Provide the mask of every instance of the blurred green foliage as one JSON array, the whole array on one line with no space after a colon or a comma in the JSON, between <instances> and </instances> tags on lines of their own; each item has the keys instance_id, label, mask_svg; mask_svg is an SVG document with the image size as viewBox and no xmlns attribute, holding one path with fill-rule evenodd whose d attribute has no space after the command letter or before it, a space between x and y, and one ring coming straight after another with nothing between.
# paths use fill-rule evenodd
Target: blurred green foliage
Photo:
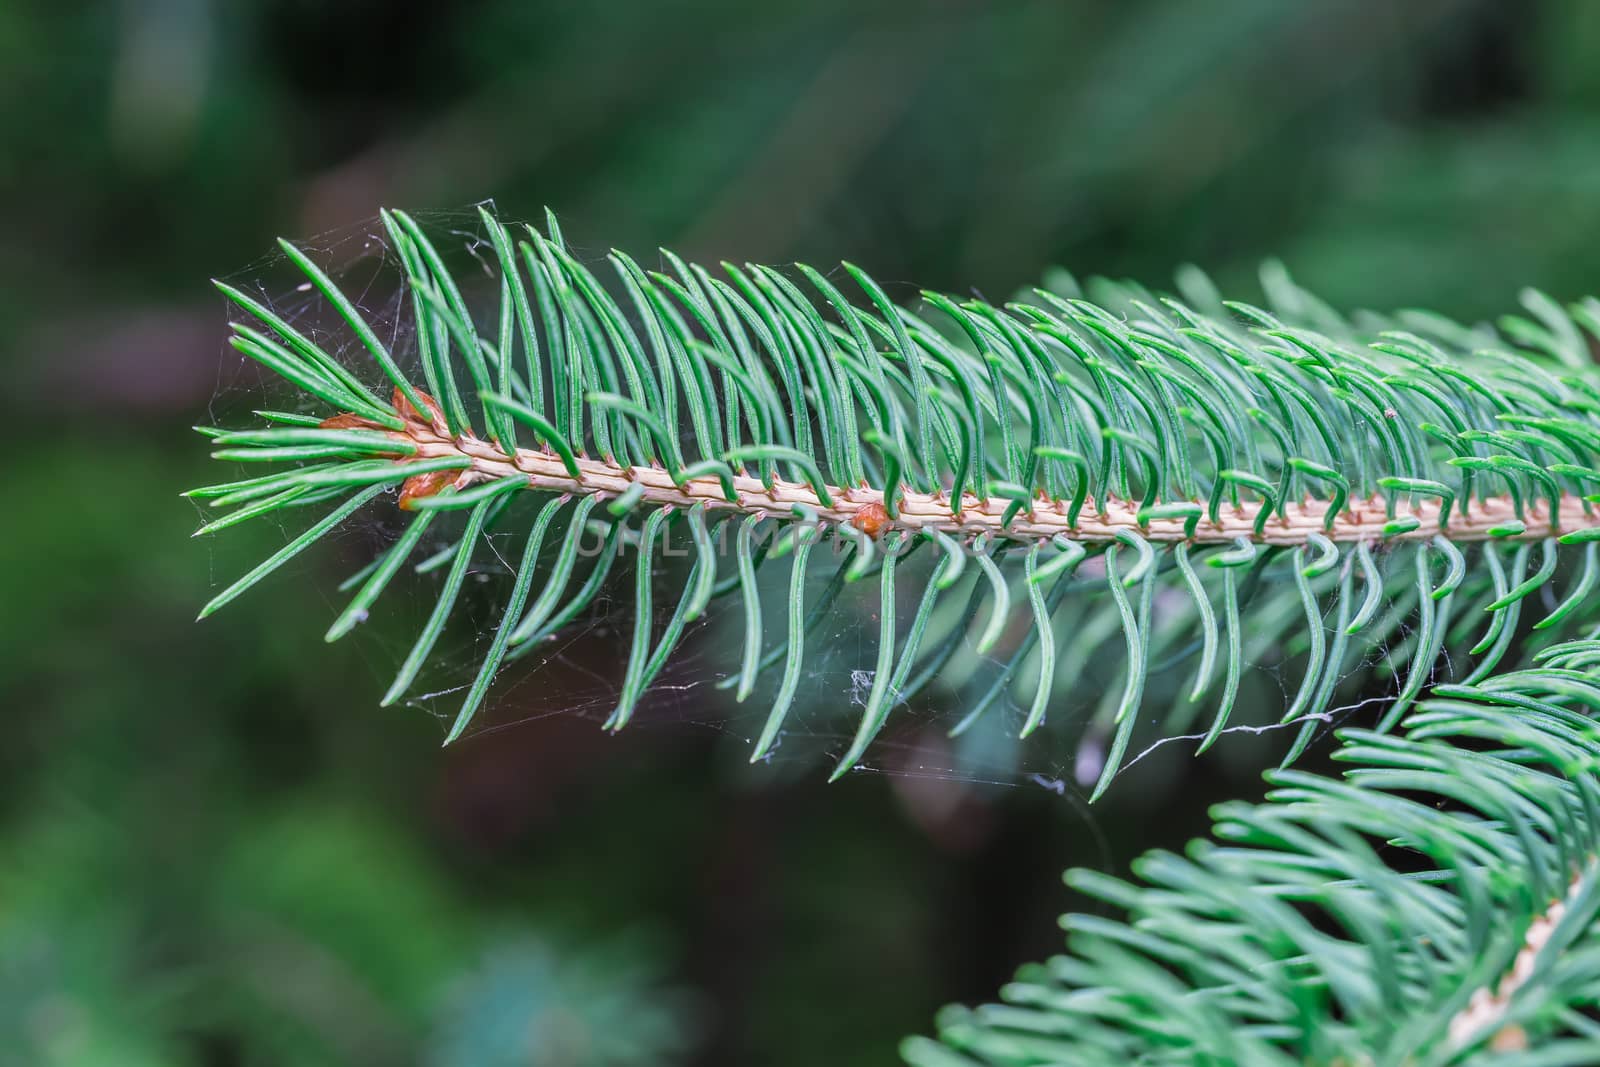
<instances>
[{"instance_id":1,"label":"blurred green foliage","mask_svg":"<svg viewBox=\"0 0 1600 1067\"><path fill-rule=\"evenodd\" d=\"M1206 797L1244 792L1257 762L1243 742L1195 766L1174 751L1088 819L1052 791L874 774L822 789L823 766L790 768L785 779L737 774L716 730L678 722L612 738L520 689L501 729L440 755L440 725L421 712L375 708L387 664L382 641L327 648L315 639L340 570L312 560L225 619L191 623L208 590L274 544L274 529L244 531L217 548L187 540L196 518L176 490L208 479L204 452L190 436L221 375L223 309L204 281L258 259L277 233L303 236L360 222L383 204L452 210L491 196L512 217L554 207L578 248L672 246L696 258L857 260L885 280L999 294L1036 279L1047 264L1162 282L1180 262L1202 263L1233 293L1250 296L1257 262L1277 255L1311 288L1340 306L1432 306L1462 318L1497 314L1529 283L1564 301L1594 290L1600 257L1600 7L1582 0L1312 0L940 2L609 3L128 0L119 4L0 4L0 354L9 457L0 563L0 966L0 1065L313 1064L880 1063L946 999L986 997L1014 963L1049 951L1065 862L1109 864L1194 831ZM604 670L604 651L577 649L573 661Z\"/></svg>"}]
</instances>

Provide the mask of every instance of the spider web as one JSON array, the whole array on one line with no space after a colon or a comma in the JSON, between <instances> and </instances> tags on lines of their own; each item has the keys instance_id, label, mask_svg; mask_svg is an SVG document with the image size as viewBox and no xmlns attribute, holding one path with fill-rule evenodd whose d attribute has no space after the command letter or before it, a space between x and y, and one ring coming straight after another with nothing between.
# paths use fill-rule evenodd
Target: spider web
<instances>
[{"instance_id":1,"label":"spider web","mask_svg":"<svg viewBox=\"0 0 1600 1067\"><path fill-rule=\"evenodd\" d=\"M1108 717L1122 686L1123 634L1071 592L1054 616L1058 646L1070 672L1056 680L1045 728L1025 741L1016 737L1027 713L1017 693L1031 694L1038 653L1019 663L1020 680L955 735L973 698L1006 672L1011 651L1032 622L1025 604L1014 604L1007 634L991 654L978 656L968 631L946 669L909 702L899 702L856 772L988 786L1043 788L1079 802L1102 769L1113 726ZM536 729L543 718L568 715L603 723L617 705L633 622L633 568L619 564L591 608L522 659L506 664L466 737L490 744L489 734ZM778 776L826 773L847 748L873 684L878 642L878 583L872 579L848 587L807 640L800 690L764 767ZM739 703L725 682L738 668L743 612L724 602L693 623L642 701L628 730L708 730L728 739L729 760L745 760L765 722L780 669L766 670L748 699ZM436 717L444 734L488 649L536 501L513 503L483 537L458 604L407 707ZM399 265L375 220L300 243L341 286L414 381L418 356ZM380 688L394 675L438 595L440 553L453 545L465 519L443 514L351 640L359 644ZM1244 672L1240 700L1216 752L1232 748L1238 739L1299 731L1305 720L1276 721L1298 688L1301 657L1280 652L1305 626L1300 614L1264 617L1246 611L1246 661L1272 665ZM368 356L315 289L279 254L259 260L225 279L258 299L351 368L380 396L389 392ZM355 586L343 579L374 559L410 519L394 506L392 488L273 579L318 590L331 620ZM1209 701L1182 709L1196 656L1194 649L1152 669L1135 734L1118 776L1193 752L1209 726ZM217 425L253 422L252 409L328 415L314 400L230 349L221 362L211 413ZM448 255L471 307L497 307L498 269L474 208L420 219ZM1312 717L1319 735L1392 696L1396 684L1345 686L1414 634L1401 619L1390 637L1342 667L1340 692L1356 691L1347 703ZM765 650L784 641L789 565L780 561L758 569ZM687 535L673 529L653 601L653 633L659 635L682 587ZM928 579L931 554L905 562L896 612L902 637ZM290 509L253 521L274 523L286 541L314 516ZM1170 588L1152 604L1152 632L1182 615ZM812 603L831 570L820 546L808 577L807 601ZM214 570L229 574L249 563L213 540ZM1091 558L1079 571L1086 590L1103 579L1103 561ZM1270 758L1252 754L1238 768L1252 777ZM958 612L966 596L956 590L938 610ZM574 255L593 265L604 255L568 245ZM721 554L718 574L731 573L731 557Z\"/></svg>"}]
</instances>

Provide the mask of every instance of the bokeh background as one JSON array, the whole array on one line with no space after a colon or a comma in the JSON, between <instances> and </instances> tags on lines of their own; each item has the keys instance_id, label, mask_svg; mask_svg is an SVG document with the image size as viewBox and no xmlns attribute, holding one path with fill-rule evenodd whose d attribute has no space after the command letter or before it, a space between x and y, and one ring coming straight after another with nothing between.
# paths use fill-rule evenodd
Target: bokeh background
<instances>
[{"instance_id":1,"label":"bokeh background","mask_svg":"<svg viewBox=\"0 0 1600 1067\"><path fill-rule=\"evenodd\" d=\"M1428 306L1468 319L1509 311L1524 284L1567 300L1600 288L1600 5L1583 0L1270 0L965 2L392 0L127 0L123 4L1 1L0 15L0 402L5 446L0 578L0 1065L841 1065L891 1062L898 1037L925 1028L939 1003L987 997L1018 962L1051 952L1067 863L1121 868L1141 848L1177 845L1203 826L1206 802L1251 790L1260 758L1243 744L1157 764L1091 814L1020 767L989 782L869 773L826 788L823 764L766 777L745 772L713 705L616 738L520 686L502 728L441 753L436 718L376 705L388 663L359 638L330 648L320 641L339 572L315 560L202 626L191 621L211 589L277 544L278 530L242 528L212 547L189 540L196 513L176 492L214 477L192 424L203 419L222 375L224 308L206 281L258 259L278 234L306 237L364 222L382 205L457 211L490 197L512 218L555 208L578 247L675 248L692 257L861 263L887 281L1003 296L1055 264L1162 284L1180 262L1204 264L1233 295L1255 297L1257 264L1272 255L1337 306Z\"/></svg>"}]
</instances>

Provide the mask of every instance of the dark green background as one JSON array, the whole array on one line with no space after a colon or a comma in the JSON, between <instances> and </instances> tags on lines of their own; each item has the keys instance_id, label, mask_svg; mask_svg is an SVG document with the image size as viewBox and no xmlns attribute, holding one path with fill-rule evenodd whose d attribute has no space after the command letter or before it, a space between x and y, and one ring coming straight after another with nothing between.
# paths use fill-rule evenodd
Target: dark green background
<instances>
[{"instance_id":1,"label":"dark green background","mask_svg":"<svg viewBox=\"0 0 1600 1067\"><path fill-rule=\"evenodd\" d=\"M917 284L1002 297L1052 264L1162 283L1180 262L1202 263L1236 296L1255 297L1255 265L1273 255L1338 307L1424 305L1469 319L1511 309L1523 284L1575 299L1600 278L1600 4L1495 0L941 3L408 0L362 3L129 0L122 5L0 2L0 414L5 415L0 587L0 1065L591 1064L617 1038L626 1063L747 1064L879 1064L944 1001L988 996L1016 963L1051 951L1064 864L1113 865L1201 828L1205 801L1250 790L1260 753L1224 744L1201 764L1155 760L1093 815L1015 771L995 786L868 773L825 788L822 762L763 776L742 770L739 739L702 724L724 713L714 697L613 739L524 683L495 716L518 724L440 752L440 722L415 709L376 709L394 653L379 631L330 648L321 643L340 570L319 556L201 626L190 621L209 593L282 540L275 527L242 528L210 547L187 539L197 514L176 492L219 476L188 426L204 419L222 370L224 309L206 281L258 260L278 234L306 237L370 220L380 205L455 211L490 197L512 218L555 208L579 249L673 247L692 257L861 263L908 298Z\"/></svg>"}]
</instances>

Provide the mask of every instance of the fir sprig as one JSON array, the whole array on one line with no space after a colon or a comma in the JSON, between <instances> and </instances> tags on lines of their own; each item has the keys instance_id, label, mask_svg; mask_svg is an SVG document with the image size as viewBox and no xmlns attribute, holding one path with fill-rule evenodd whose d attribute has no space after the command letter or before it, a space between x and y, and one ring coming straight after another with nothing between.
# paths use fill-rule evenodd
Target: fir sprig
<instances>
[{"instance_id":1,"label":"fir sprig","mask_svg":"<svg viewBox=\"0 0 1600 1067\"><path fill-rule=\"evenodd\" d=\"M382 216L412 314L407 351L391 351L340 285L293 244L283 250L343 322L370 366L352 368L261 301L222 285L248 319L235 323L234 347L304 392L317 417L265 415L267 428L210 432L218 459L300 465L191 492L231 511L204 530L327 500L337 507L207 604L203 616L235 598L395 484L412 524L370 570L327 636L347 634L408 560L439 511L466 511L465 532L416 569L447 568L437 603L384 702L399 700L427 666L486 533L525 491L540 496L489 650L446 736L458 738L478 714L496 672L581 614L610 579L622 539L635 544L635 620L612 727L624 726L692 621L717 597L738 601L745 616L736 698L770 674L778 680L754 759L781 736L811 635L841 585L875 579L881 595L872 690L835 776L858 763L896 705L911 700L963 646L1002 657L999 678L969 701L960 732L1006 695L1026 710L1017 728L1033 732L1074 681L1061 665L1068 638L1052 622L1064 608L1121 630L1123 681L1094 724L1109 740L1093 795L1106 789L1124 760L1151 671L1194 663L1191 704L1217 696L1202 750L1228 727L1253 626L1298 618L1276 653L1301 665L1284 721L1303 723L1288 758L1306 746L1352 665L1387 642L1400 697L1378 727L1387 731L1406 714L1447 650L1471 661L1464 679L1479 682L1509 654L1526 605L1552 642L1595 621L1600 380L1585 359L1600 318L1588 303L1567 312L1536 294L1498 336L1426 318L1372 329L1347 323L1281 278L1270 309L1220 302L1190 274L1188 303L1112 286L1099 304L1055 289L1003 307L926 292L916 308L899 307L865 272L725 266L718 274L662 253L671 270L649 271L614 251L609 286L565 247L556 224L514 232L481 213L495 291L482 305L417 222L397 211ZM786 635L768 641L755 572L788 558ZM899 612L895 581L917 551L939 559L908 625ZM655 551L672 527L688 530L697 549L689 575L664 570ZM819 601L803 600L821 538L846 549ZM581 577L571 547L584 529L602 529L606 548ZM1159 627L1154 606L1171 591L1192 625ZM714 550L711 530L737 523L730 561ZM675 605L661 626L652 605ZM1562 596L1539 603L1559 578Z\"/></svg>"},{"instance_id":2,"label":"fir sprig","mask_svg":"<svg viewBox=\"0 0 1600 1067\"><path fill-rule=\"evenodd\" d=\"M1353 766L1341 780L1284 769L1270 773L1265 803L1219 805L1212 839L1193 843L1185 856L1153 851L1134 864L1136 883L1088 870L1068 871L1067 884L1126 916L1067 915L1068 954L1021 970L995 1006L948 1010L940 1020L941 1042L911 1038L902 1049L912 1067L1165 1064L1265 1067L1300 1065L1588 1064L1600 1062L1600 940L1593 927L1600 900L1600 641L1551 646L1528 670L1507 672L1474 685L1442 685L1408 715L1400 734L1345 730L1336 758Z\"/></svg>"}]
</instances>

